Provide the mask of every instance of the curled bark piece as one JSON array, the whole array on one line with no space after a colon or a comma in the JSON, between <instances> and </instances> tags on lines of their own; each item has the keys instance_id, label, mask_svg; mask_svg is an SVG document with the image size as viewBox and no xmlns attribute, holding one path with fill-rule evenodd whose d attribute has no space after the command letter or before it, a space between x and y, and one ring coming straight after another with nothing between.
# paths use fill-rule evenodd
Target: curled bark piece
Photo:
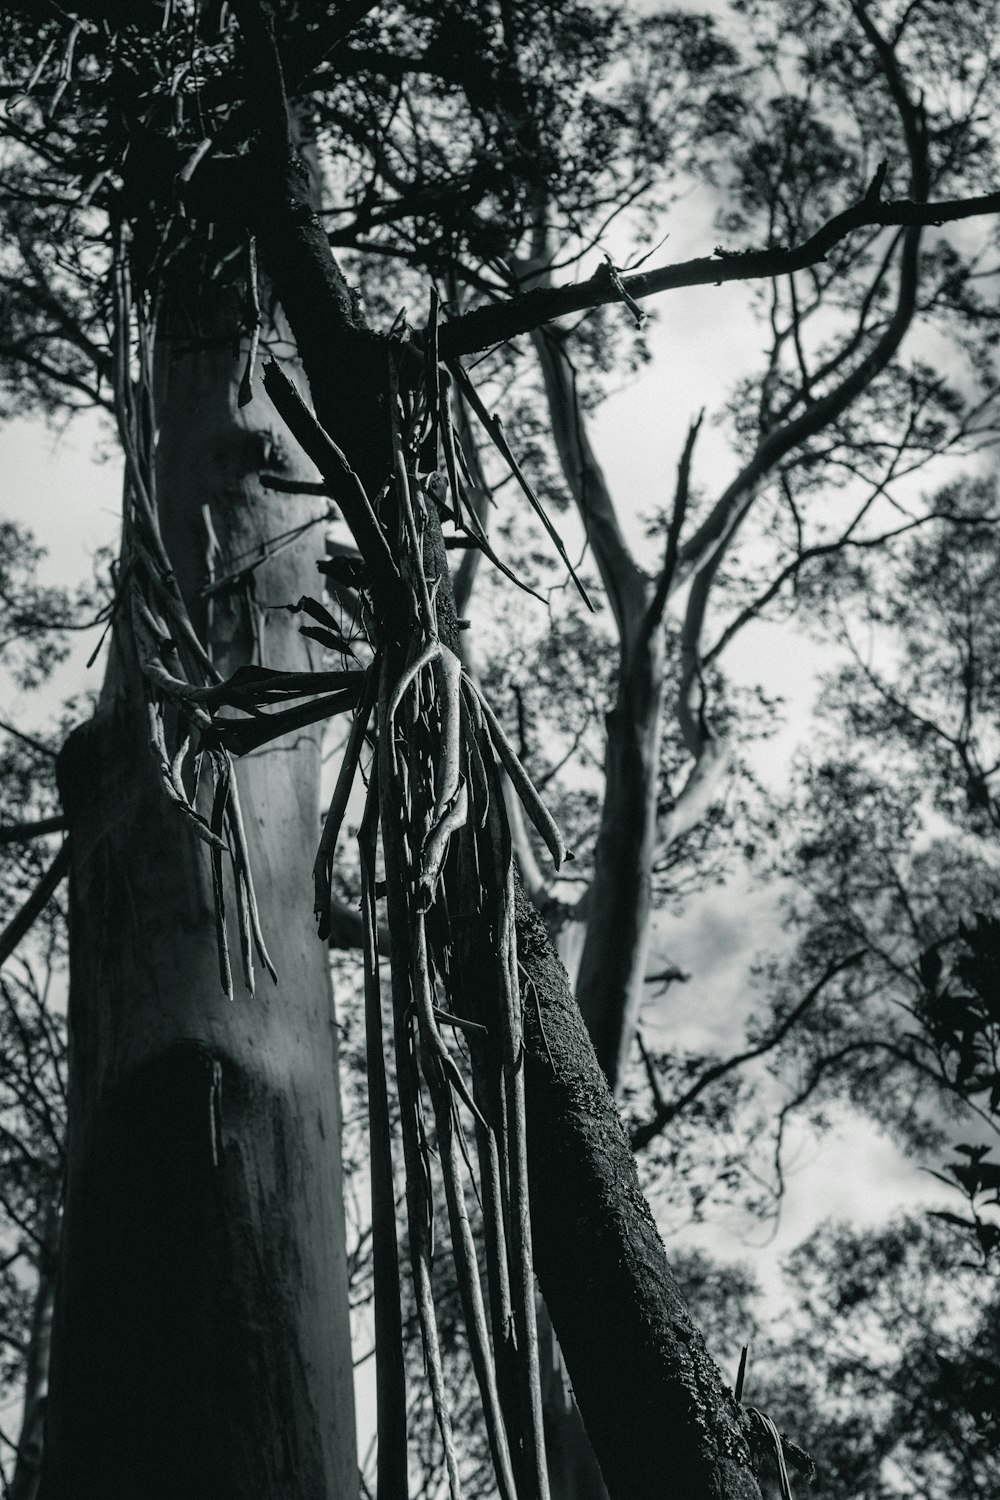
<instances>
[{"instance_id":1,"label":"curled bark piece","mask_svg":"<svg viewBox=\"0 0 1000 1500\"><path fill-rule=\"evenodd\" d=\"M450 397L450 390L441 379L441 373L439 369L438 374L438 387L440 403L440 431L445 460L446 471L456 524L465 527L465 518L462 500L456 453L455 433L452 424Z\"/></svg>"},{"instance_id":2,"label":"curled bark piece","mask_svg":"<svg viewBox=\"0 0 1000 1500\"><path fill-rule=\"evenodd\" d=\"M443 645L433 664L433 668L440 718L439 755L435 767L436 799L431 818L431 828L445 816L445 810L451 805L458 790L461 734L461 719L459 707L462 666L454 652Z\"/></svg>"},{"instance_id":3,"label":"curled bark piece","mask_svg":"<svg viewBox=\"0 0 1000 1500\"><path fill-rule=\"evenodd\" d=\"M141 595L137 586L133 585L131 596L131 619L133 635L140 667L147 680L176 702L183 705L192 718L204 725L211 724L210 716L197 702L198 690L185 680L170 672L163 664L162 653L166 642L171 639L168 628L152 611Z\"/></svg>"},{"instance_id":4,"label":"curled bark piece","mask_svg":"<svg viewBox=\"0 0 1000 1500\"><path fill-rule=\"evenodd\" d=\"M149 745L160 770L160 784L166 796L176 807L197 837L215 851L225 854L227 847L223 840L214 833L207 822L190 803L181 790L175 785L171 775L171 763L167 753L162 718L157 706L151 699L147 704L147 720L149 728Z\"/></svg>"},{"instance_id":5,"label":"curled bark piece","mask_svg":"<svg viewBox=\"0 0 1000 1500\"><path fill-rule=\"evenodd\" d=\"M211 722L211 730L216 742L236 756L245 755L277 738L356 707L360 694L354 686L342 691L324 695L278 713L261 713L249 719L218 718Z\"/></svg>"},{"instance_id":6,"label":"curled bark piece","mask_svg":"<svg viewBox=\"0 0 1000 1500\"><path fill-rule=\"evenodd\" d=\"M216 757L216 785L211 818L211 827L218 846L211 849L211 864L213 897L220 979L224 995L231 1002L234 998L234 993L228 944L222 854L226 847L220 836L222 831L231 775L231 766L227 758Z\"/></svg>"},{"instance_id":7,"label":"curled bark piece","mask_svg":"<svg viewBox=\"0 0 1000 1500\"><path fill-rule=\"evenodd\" d=\"M433 899L434 889L440 874L451 836L466 824L468 813L468 796L466 784L461 783L450 805L428 835L422 852L418 894L418 902L425 911Z\"/></svg>"},{"instance_id":8,"label":"curled bark piece","mask_svg":"<svg viewBox=\"0 0 1000 1500\"><path fill-rule=\"evenodd\" d=\"M362 878L362 911L366 1047L371 1165L371 1193L375 1312L378 1463L378 1494L386 1500L407 1500L407 1447L406 1388L398 1242L396 1230L390 1118L384 1050L375 889L376 842L378 818L378 767L373 767L359 838Z\"/></svg>"},{"instance_id":9,"label":"curled bark piece","mask_svg":"<svg viewBox=\"0 0 1000 1500\"><path fill-rule=\"evenodd\" d=\"M387 729L391 737L393 722L406 691L424 668L432 664L440 654L442 648L439 640L435 636L403 673L394 687L388 706L387 717Z\"/></svg>"},{"instance_id":10,"label":"curled bark piece","mask_svg":"<svg viewBox=\"0 0 1000 1500\"><path fill-rule=\"evenodd\" d=\"M460 697L460 707L462 739L466 757L467 776L471 786L471 806L475 813L475 825L480 828L484 827L488 817L491 799L490 786L479 740L479 733L483 728L482 716L476 700L464 692Z\"/></svg>"},{"instance_id":11,"label":"curled bark piece","mask_svg":"<svg viewBox=\"0 0 1000 1500\"><path fill-rule=\"evenodd\" d=\"M556 870L560 869L562 862L571 857L557 826L538 794L492 709L471 678L465 676L464 681L474 694L479 704L494 747L526 812L551 853Z\"/></svg>"}]
</instances>

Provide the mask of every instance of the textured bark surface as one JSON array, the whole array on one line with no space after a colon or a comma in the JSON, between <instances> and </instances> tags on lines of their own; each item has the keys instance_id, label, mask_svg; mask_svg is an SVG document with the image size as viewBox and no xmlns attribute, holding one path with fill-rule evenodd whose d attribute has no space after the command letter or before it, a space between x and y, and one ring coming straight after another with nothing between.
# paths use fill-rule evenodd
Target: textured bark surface
<instances>
[{"instance_id":1,"label":"textured bark surface","mask_svg":"<svg viewBox=\"0 0 1000 1500\"><path fill-rule=\"evenodd\" d=\"M518 953L538 992L545 1036L530 1004L525 1011L529 1162L535 1263L541 1289L558 1335L574 1393L613 1500L760 1500L743 1421L682 1302L649 1208L641 1193L627 1137L578 1010L537 912L518 894Z\"/></svg>"},{"instance_id":2,"label":"textured bark surface","mask_svg":"<svg viewBox=\"0 0 1000 1500\"><path fill-rule=\"evenodd\" d=\"M60 763L60 782L72 837L69 1176L55 1334L43 1497L47 1500L243 1500L358 1493L340 1170L336 1030L325 951L314 933L309 872L318 829L319 731L314 729L278 740L240 764L239 775L252 867L279 987L259 973L254 1000L240 986L234 893L229 890L236 1000L227 1003L220 986L208 855L161 792L146 743L142 693L126 655L118 657L97 719L71 737ZM239 415L234 401L242 364L234 354L229 328L173 329L160 365L158 479L163 533L187 598L205 581L213 548L201 507L211 505L218 575L249 559L262 541L322 510L321 501L262 492L256 471L302 471L261 397ZM310 665L306 644L281 606L315 589L316 531L196 609L224 674L251 658L256 636L266 665L300 670Z\"/></svg>"}]
</instances>

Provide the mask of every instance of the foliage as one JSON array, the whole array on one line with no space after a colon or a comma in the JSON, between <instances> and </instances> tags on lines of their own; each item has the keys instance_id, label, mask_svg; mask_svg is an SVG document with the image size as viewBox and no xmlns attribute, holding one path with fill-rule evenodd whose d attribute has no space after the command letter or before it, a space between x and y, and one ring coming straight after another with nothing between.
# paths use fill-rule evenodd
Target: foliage
<instances>
[{"instance_id":1,"label":"foliage","mask_svg":"<svg viewBox=\"0 0 1000 1500\"><path fill-rule=\"evenodd\" d=\"M680 1284L714 1351L727 1370L734 1368L741 1343L749 1346L743 1401L765 1413L809 1453L817 1470L806 1492L820 1500L896 1500L916 1493L929 1500L994 1494L998 1478L996 1419L1000 1370L996 1356L999 1310L996 1279L956 1260L956 1241L944 1223L912 1215L873 1230L833 1223L822 1224L784 1260L777 1311L766 1312L760 1286L744 1265L715 1262L702 1251L676 1254L674 1264Z\"/></svg>"},{"instance_id":2,"label":"foliage","mask_svg":"<svg viewBox=\"0 0 1000 1500\"><path fill-rule=\"evenodd\" d=\"M980 912L970 922L961 922L955 941L931 946L920 955L919 968L923 988L922 1018L926 1033L936 1051L942 1071L952 1076L954 1088L970 1101L976 1101L992 1122L1000 1116L1000 919ZM939 1210L936 1216L964 1231L983 1263L996 1262L1000 1253L1000 1228L995 1211L1000 1207L1000 1166L991 1158L993 1145L982 1142L957 1144L954 1149L962 1159L947 1165L942 1180L953 1183L967 1200L968 1212L965 1216Z\"/></svg>"},{"instance_id":3,"label":"foliage","mask_svg":"<svg viewBox=\"0 0 1000 1500\"><path fill-rule=\"evenodd\" d=\"M792 1431L816 1462L817 1477L810 1491L822 1500L888 1500L916 1493L937 1500L957 1494L987 1497L995 1492L999 1474L996 1449L998 1300L996 1282L954 1263L955 1242L946 1227L925 1218L908 1218L878 1230L858 1232L844 1225L823 1225L791 1257L785 1269L793 1304L751 1363L746 1399L763 1407L783 1430Z\"/></svg>"},{"instance_id":4,"label":"foliage","mask_svg":"<svg viewBox=\"0 0 1000 1500\"><path fill-rule=\"evenodd\" d=\"M58 892L39 913L28 940L5 958L0 976L0 1329L0 1399L5 1405L18 1399L31 1342L38 1282L54 1276L64 1164L67 1074L64 993L67 942L65 905ZM0 652L0 665L21 688L37 688L66 655L65 627L76 628L81 611L94 607L91 591L80 590L75 598L63 590L38 585L36 574L42 553L25 529L3 522L2 609L4 640ZM68 703L49 732L23 734L7 726L0 748L0 828L56 817L59 807L54 771L57 748L84 705ZM5 930L30 891L42 881L56 848L50 836L0 842L0 930ZM16 1442L7 1428L0 1424L0 1465L5 1468Z\"/></svg>"}]
</instances>

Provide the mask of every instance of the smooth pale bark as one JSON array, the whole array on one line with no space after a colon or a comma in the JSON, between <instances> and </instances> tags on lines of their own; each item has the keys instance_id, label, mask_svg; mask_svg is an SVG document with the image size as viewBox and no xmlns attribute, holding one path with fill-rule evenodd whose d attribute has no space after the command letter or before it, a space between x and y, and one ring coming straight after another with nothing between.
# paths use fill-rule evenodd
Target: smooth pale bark
<instances>
[{"instance_id":1,"label":"smooth pale bark","mask_svg":"<svg viewBox=\"0 0 1000 1500\"><path fill-rule=\"evenodd\" d=\"M60 761L60 784L71 833L71 1080L68 1187L54 1339L43 1500L266 1500L358 1494L340 1163L337 1038L325 950L313 928L310 868L318 832L319 728L284 737L244 760L238 771L252 867L279 986L258 972L256 999L242 990L233 890L227 891L237 998L227 1002L220 986L208 852L165 799L147 747L141 686L126 648L114 658L100 713L71 737ZM212 546L202 506L210 506L217 575L248 561L263 541L322 512L322 500L264 492L257 471L310 474L261 398L237 413L236 315L222 297L209 326L161 328L158 345L158 499L166 543L188 600L206 579ZM251 659L257 637L267 666L302 670L311 652L282 606L316 590L316 529L194 612L223 674Z\"/></svg>"},{"instance_id":2,"label":"smooth pale bark","mask_svg":"<svg viewBox=\"0 0 1000 1500\"><path fill-rule=\"evenodd\" d=\"M618 1088L635 1035L646 972L652 897L652 870L657 843L657 810L664 674L662 633L658 630L630 656L625 651L616 704L607 717L604 803L588 900L589 919L576 984L577 999L598 1058L612 1091Z\"/></svg>"},{"instance_id":3,"label":"smooth pale bark","mask_svg":"<svg viewBox=\"0 0 1000 1500\"><path fill-rule=\"evenodd\" d=\"M536 1307L541 1363L541 1389L550 1500L608 1500L608 1494L578 1406L574 1398L564 1359L544 1300L539 1296Z\"/></svg>"},{"instance_id":4,"label":"smooth pale bark","mask_svg":"<svg viewBox=\"0 0 1000 1500\"><path fill-rule=\"evenodd\" d=\"M577 399L573 372L559 334L543 328L532 336L544 383L553 436L566 482L575 500L607 594L619 636L620 663L616 701L608 715L604 797L592 882L585 899L587 921L574 987L600 1062L614 1091L617 1087L632 1043L644 983L652 901L652 867L658 842L657 809L665 666L663 630L659 620L647 629L646 620L654 592L652 580L637 566L623 534L603 471L590 443Z\"/></svg>"}]
</instances>

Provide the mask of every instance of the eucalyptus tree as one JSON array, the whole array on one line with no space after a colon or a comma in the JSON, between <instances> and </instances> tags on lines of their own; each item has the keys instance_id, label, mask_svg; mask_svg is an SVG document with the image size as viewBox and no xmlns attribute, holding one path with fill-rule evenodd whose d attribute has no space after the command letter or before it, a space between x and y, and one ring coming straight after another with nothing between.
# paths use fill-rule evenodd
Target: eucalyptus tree
<instances>
[{"instance_id":1,"label":"eucalyptus tree","mask_svg":"<svg viewBox=\"0 0 1000 1500\"><path fill-rule=\"evenodd\" d=\"M67 742L59 766L71 855L71 1111L69 1168L44 1488L63 1493L264 1493L293 1481L304 1493L353 1487L351 1388L337 1186L336 1057L322 948L305 940L311 905L301 858L314 818L318 762L315 724L352 693L352 672L310 675L334 694L280 714L280 724L211 716L203 704L256 710L264 681L299 687L312 643L289 614L262 615L270 604L296 601L314 576L303 538L328 510L316 484L260 404L247 412L258 342L281 339L280 313L257 287L255 251L279 286L323 421L346 441L359 485L379 496L389 406L387 347L362 326L283 144L293 120L322 140L323 110L283 113L265 21L249 8L243 23L266 28L249 48L226 17L181 10L120 16L98 7L40 29L7 20L12 61L25 85L7 116L10 316L22 315L5 347L13 399L56 403L61 387L113 410L126 458L125 535L116 594L108 674L98 715ZM470 29L440 12L431 18L438 115L475 90L448 86ZM307 83L338 36L297 10L302 56L281 58L293 100L316 95ZM378 614L404 597L385 540L362 519L357 542L372 546ZM239 92L256 73L271 107L250 175L239 151L254 131ZM252 869L290 914L266 950L256 911ZM493 1427L499 1483L513 1484L508 1448L524 1426L506 1391L503 1423ZM234 1010L225 905L237 918L249 998ZM278 1011L254 991L252 949L295 996ZM405 1487L405 1449L386 1425L380 1487ZM292 755L268 749L246 761L240 797L228 750L248 751L297 728ZM667 1325L681 1310L649 1284L631 1313ZM583 1122L564 1106L532 1132L549 1147ZM229 352L248 284L248 360L242 383ZM369 38L392 65L401 38L393 25L374 24ZM636 1195L621 1204L639 1241L656 1237ZM435 139L413 195L435 201ZM345 55L327 102L335 124L338 89L363 62ZM753 1482L725 1455L704 1456L741 1489ZM530 1308L519 1287L521 1364L530 1350ZM422 46L429 18L403 13L399 23ZM62 240L44 234L44 215L67 208ZM216 775L211 804L197 806L198 772ZM263 463L276 473L268 492L248 480ZM715 1380L701 1357L681 1380ZM496 1304L498 1361L510 1333ZM521 953L529 962L532 927L524 915ZM483 1371L490 1413L497 1413L492 1374ZM443 1046L429 1011L425 1042ZM564 1081L586 1064L563 1056ZM553 1018L544 1045L561 1056ZM393 1371L393 1348L382 1338L380 1356ZM617 1435L624 1471L637 1467ZM361 110L363 141L375 135Z\"/></svg>"},{"instance_id":2,"label":"eucalyptus tree","mask_svg":"<svg viewBox=\"0 0 1000 1500\"><path fill-rule=\"evenodd\" d=\"M896 495L911 505L915 476L935 456L980 445L995 432L995 344L990 299L977 293L977 276L989 265L990 234L958 244L946 232L871 228L830 249L821 260L768 279L757 295L765 333L762 365L746 377L727 405L738 455L732 479L717 496L691 490L706 424L696 412L678 468L673 502L662 506L658 550L639 555L626 539L626 508L611 492L586 433L586 370L565 327L546 324L533 333L565 484L576 503L614 622L615 653L592 879L568 916L584 923L576 991L607 1075L617 1083L634 1042L651 905L669 895L695 835L718 804L740 742L740 714L727 713L718 674L729 645L752 619L793 612L797 589L841 550L875 548L899 529ZM989 171L997 85L992 60L996 15L964 7L806 7L764 4L733 7L748 20L739 51L753 81L734 105L740 133L705 146L718 187L722 232L773 247L800 242L840 205L903 181L910 198L976 192ZM516 266L523 285L545 280L565 236L559 225L542 223L533 256ZM925 351L943 330L953 338L953 353L932 367ZM671 627L667 600L680 596L679 623Z\"/></svg>"},{"instance_id":3,"label":"eucalyptus tree","mask_svg":"<svg viewBox=\"0 0 1000 1500\"><path fill-rule=\"evenodd\" d=\"M858 230L903 226L894 294L863 299L855 338L828 371L798 374L737 483L683 541L685 465L658 579L630 590L642 653L658 653L667 591L689 577L697 622L724 548L773 466L832 420L891 362L914 307L919 226L997 209L972 176L941 172L897 54L904 46L854 6L910 160L910 199L884 202L885 172L850 177L855 203L756 251L512 292L512 279L546 280L551 237L565 223L583 238L640 183L622 169L629 141L668 143L675 110L661 78L608 100L629 22L602 8L290 7L270 8L87 3L38 23L7 14L6 215L8 312L2 355L14 403L104 403L115 417L126 460L124 533L105 686L97 716L68 739L59 767L71 854L71 1067L69 1167L43 1494L245 1494L354 1488L353 1428L337 1165L336 1052L325 959L308 931L312 901L302 850L314 839L320 722L341 709L358 709L316 870L321 933L330 928L329 866L337 823L373 717L379 727L364 841L380 1371L380 1492L406 1492L389 1144L379 1106L378 900L386 895L412 1258L432 1381L439 1382L428 1284L421 1089L429 1089L498 1483L504 1494L544 1492L533 1347L521 1088L525 1079L535 1262L609 1488L616 1494L658 1493L668 1469L681 1490L752 1496L751 1423L724 1392L679 1300L582 1027L539 922L513 887L496 755L557 859L562 844L489 704L458 664L458 632L439 520L493 559L454 441L448 400L457 391L506 457L505 440L458 361L566 314L715 280L771 278L815 266ZM376 336L329 251L331 241L472 284L480 305ZM488 1257L492 1348L464 1226L457 1100L471 1104L495 1235ZM358 601L361 628L349 642L312 595L313 538L333 499L359 552L330 572ZM628 975L608 978L608 1013L626 1036L649 902L642 869L627 915L637 934ZM689 629L680 704L696 741L695 784L712 758ZM441 1033L441 1012L491 1036L470 1088ZM293 336L316 417L275 362L268 370L269 407L254 378L260 346L285 348ZM702 37L688 59L694 75L735 61L707 27L677 21L672 34ZM326 161L335 201L327 218L305 164ZM247 993L235 1004L229 946L235 917ZM254 958L282 978L279 1000L253 984ZM564 361L549 350L549 399L567 393ZM315 673L317 643L358 664ZM475 872L482 901L474 918L458 900ZM646 769L639 803L647 849L652 778ZM283 914L270 928L255 887ZM944 121L962 145L974 120ZM598 164L589 180L574 166L582 151ZM622 1047L600 1041L608 1072ZM447 1450L447 1407L435 1400Z\"/></svg>"}]
</instances>

